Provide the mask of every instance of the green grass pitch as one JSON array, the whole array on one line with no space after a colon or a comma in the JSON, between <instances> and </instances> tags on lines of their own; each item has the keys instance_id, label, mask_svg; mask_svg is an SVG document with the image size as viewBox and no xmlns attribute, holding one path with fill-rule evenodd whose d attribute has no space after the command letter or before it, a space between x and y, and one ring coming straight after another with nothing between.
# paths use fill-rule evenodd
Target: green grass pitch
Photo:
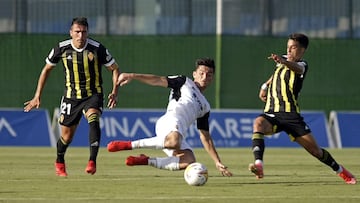
<instances>
[{"instance_id":1,"label":"green grass pitch","mask_svg":"<svg viewBox=\"0 0 360 203\"><path fill-rule=\"evenodd\" d=\"M252 154L250 148L219 148L218 151L223 161L235 175L231 177L222 177L215 167L213 162L203 149L195 149L197 161L206 165L209 171L209 179L205 185L199 187L187 185L183 178L183 171L169 171L156 169L148 166L139 166L129 167L124 164L125 158L130 155L136 155L142 153L152 156L164 156L161 150L139 150L108 153L104 147L100 151L97 164L97 174L89 175L84 172L88 157L88 148L69 147L66 157L68 177L64 178L55 176L54 164L55 156L55 148L23 147L0 147L0 202L105 202L143 202L147 203L164 202L169 202L173 203L184 202L224 203L229 202L318 202L335 203L360 202L360 184L354 185L347 185L327 167L311 156L301 148L267 148L265 155L265 178L259 181L247 170L248 163L252 162ZM347 167L355 176L360 177L360 149L350 148L352 149L329 149L336 160Z\"/></svg>"}]
</instances>

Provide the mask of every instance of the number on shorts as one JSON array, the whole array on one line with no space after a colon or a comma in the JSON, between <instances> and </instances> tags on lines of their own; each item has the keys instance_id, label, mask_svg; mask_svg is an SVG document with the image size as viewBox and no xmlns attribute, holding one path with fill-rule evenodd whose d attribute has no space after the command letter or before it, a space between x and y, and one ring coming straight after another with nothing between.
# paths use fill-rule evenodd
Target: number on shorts
<instances>
[{"instance_id":1,"label":"number on shorts","mask_svg":"<svg viewBox=\"0 0 360 203\"><path fill-rule=\"evenodd\" d=\"M69 104L62 102L61 105L61 114L71 115L70 114L71 106L70 102Z\"/></svg>"}]
</instances>

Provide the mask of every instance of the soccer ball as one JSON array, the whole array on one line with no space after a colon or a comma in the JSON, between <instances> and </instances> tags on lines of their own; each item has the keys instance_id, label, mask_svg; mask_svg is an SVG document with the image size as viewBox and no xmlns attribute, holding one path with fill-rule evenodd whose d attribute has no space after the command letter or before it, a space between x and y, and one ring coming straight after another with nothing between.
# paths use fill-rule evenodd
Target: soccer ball
<instances>
[{"instance_id":1,"label":"soccer ball","mask_svg":"<svg viewBox=\"0 0 360 203\"><path fill-rule=\"evenodd\" d=\"M196 162L194 163L193 163L188 166L187 167L184 172L184 178L187 183L188 184L192 186L201 186L205 184L207 182L208 178L208 171L205 165L204 165L200 163Z\"/></svg>"}]
</instances>

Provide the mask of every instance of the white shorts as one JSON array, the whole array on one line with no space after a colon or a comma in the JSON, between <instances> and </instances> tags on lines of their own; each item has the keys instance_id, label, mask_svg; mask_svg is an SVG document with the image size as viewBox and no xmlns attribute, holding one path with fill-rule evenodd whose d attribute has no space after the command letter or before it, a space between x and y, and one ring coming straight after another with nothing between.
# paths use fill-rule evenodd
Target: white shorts
<instances>
[{"instance_id":1,"label":"white shorts","mask_svg":"<svg viewBox=\"0 0 360 203\"><path fill-rule=\"evenodd\" d=\"M187 128L182 125L181 121L171 115L167 114L165 114L157 120L155 130L156 136L163 142L165 141L165 137L171 132L175 131L179 132L182 136L182 140L180 148L182 150L188 149L192 151L192 149L185 139L186 135L186 132ZM173 156L174 149L163 149L164 152L169 156Z\"/></svg>"}]
</instances>

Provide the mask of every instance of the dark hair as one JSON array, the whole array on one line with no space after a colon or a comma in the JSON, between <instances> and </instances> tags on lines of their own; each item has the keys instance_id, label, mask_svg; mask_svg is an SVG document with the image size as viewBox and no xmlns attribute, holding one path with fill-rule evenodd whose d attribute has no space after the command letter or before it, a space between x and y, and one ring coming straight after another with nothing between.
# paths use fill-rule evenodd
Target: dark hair
<instances>
[{"instance_id":1,"label":"dark hair","mask_svg":"<svg viewBox=\"0 0 360 203\"><path fill-rule=\"evenodd\" d=\"M77 17L73 18L71 25L78 24L78 25L82 25L88 27L88 25L87 18L85 17Z\"/></svg>"},{"instance_id":2,"label":"dark hair","mask_svg":"<svg viewBox=\"0 0 360 203\"><path fill-rule=\"evenodd\" d=\"M309 42L309 40L307 36L303 34L299 33L293 33L289 35L289 39L291 39L298 42L303 48L307 49Z\"/></svg>"},{"instance_id":3,"label":"dark hair","mask_svg":"<svg viewBox=\"0 0 360 203\"><path fill-rule=\"evenodd\" d=\"M205 57L207 58L200 58L196 60L195 64L195 68L198 68L198 66L203 65L213 69L215 73L215 63L213 59L209 58Z\"/></svg>"}]
</instances>

